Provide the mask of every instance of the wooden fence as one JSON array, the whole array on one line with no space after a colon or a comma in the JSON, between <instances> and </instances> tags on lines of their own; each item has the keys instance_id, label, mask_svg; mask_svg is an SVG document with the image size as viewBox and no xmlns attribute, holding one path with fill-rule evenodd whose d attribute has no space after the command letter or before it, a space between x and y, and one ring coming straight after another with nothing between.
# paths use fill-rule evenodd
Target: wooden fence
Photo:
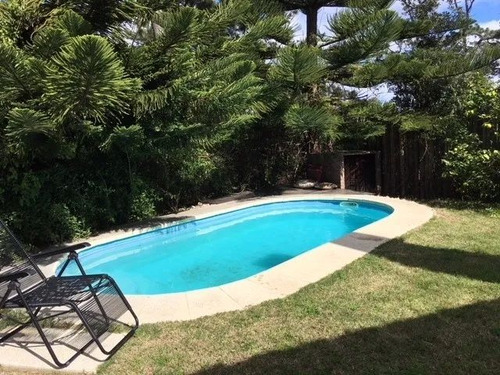
<instances>
[{"instance_id":1,"label":"wooden fence","mask_svg":"<svg viewBox=\"0 0 500 375\"><path fill-rule=\"evenodd\" d=\"M361 168L354 166L360 180L364 180L366 184L358 183L357 187L345 187L364 191L360 186L369 185L369 181L375 179L380 187L380 194L395 197L418 199L459 198L453 187L451 181L443 177L444 168L442 160L447 150L447 145L444 139L435 139L423 131L404 132L394 126L388 126L384 135L366 145L364 153L376 155L376 167L366 168ZM350 167L343 161L339 167L337 155L349 155L348 150L328 153L310 154L308 158L308 164L319 165L323 168L323 178L338 185L343 186L338 181L353 171L347 171ZM486 146L500 148L500 140L492 137L492 132L484 132L482 128L477 128L476 133ZM360 151L350 153L362 155Z\"/></svg>"},{"instance_id":2,"label":"wooden fence","mask_svg":"<svg viewBox=\"0 0 500 375\"><path fill-rule=\"evenodd\" d=\"M381 163L382 179L381 194L396 197L424 199L445 198L454 197L455 193L452 188L450 181L442 177L443 171L442 159L446 151L446 146L443 140L430 139L424 132L400 132L398 128L388 127L385 135L378 140L376 148L381 152Z\"/></svg>"}]
</instances>

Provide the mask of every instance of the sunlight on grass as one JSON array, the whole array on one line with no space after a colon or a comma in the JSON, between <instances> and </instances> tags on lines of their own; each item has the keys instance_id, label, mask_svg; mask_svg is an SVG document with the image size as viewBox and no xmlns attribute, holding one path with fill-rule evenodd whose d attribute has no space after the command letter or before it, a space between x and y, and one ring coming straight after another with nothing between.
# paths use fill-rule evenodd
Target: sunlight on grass
<instances>
[{"instance_id":1,"label":"sunlight on grass","mask_svg":"<svg viewBox=\"0 0 500 375\"><path fill-rule=\"evenodd\" d=\"M259 373L383 373L394 372L411 374L430 373L492 373L500 368L500 339L498 317L500 310L500 217L498 208L493 209L450 206L446 208L436 208L436 218L422 228L390 242L351 265L285 299L268 302L241 312L226 313L189 322L148 325L141 328L136 338L100 369L100 374L144 373L149 374L192 373L254 374Z\"/></svg>"},{"instance_id":2,"label":"sunlight on grass","mask_svg":"<svg viewBox=\"0 0 500 375\"><path fill-rule=\"evenodd\" d=\"M451 373L456 374L492 374L500 371L500 237L500 208L443 207L443 202L436 203L436 218L423 227L388 243L345 268L285 299L267 302L240 312L225 313L188 322L143 325L135 337L109 362L100 367L99 374L137 374L309 374L313 373L370 374L390 373L407 374Z\"/></svg>"}]
</instances>

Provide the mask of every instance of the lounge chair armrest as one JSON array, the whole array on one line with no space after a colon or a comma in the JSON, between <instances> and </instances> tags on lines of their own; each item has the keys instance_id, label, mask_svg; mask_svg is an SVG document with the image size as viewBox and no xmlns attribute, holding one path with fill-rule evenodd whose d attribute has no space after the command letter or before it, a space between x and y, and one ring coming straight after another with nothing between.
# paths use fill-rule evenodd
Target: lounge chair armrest
<instances>
[{"instance_id":1,"label":"lounge chair armrest","mask_svg":"<svg viewBox=\"0 0 500 375\"><path fill-rule=\"evenodd\" d=\"M15 281L19 279L23 278L29 275L27 272L22 271L18 271L18 272L7 273L2 275L0 275L0 284L1 282L10 281Z\"/></svg>"},{"instance_id":2,"label":"lounge chair armrest","mask_svg":"<svg viewBox=\"0 0 500 375\"><path fill-rule=\"evenodd\" d=\"M87 242L82 242L65 248L49 250L37 253L33 255L32 256L32 257L37 258L47 257L73 252L82 249L86 247L91 246L91 244Z\"/></svg>"}]
</instances>

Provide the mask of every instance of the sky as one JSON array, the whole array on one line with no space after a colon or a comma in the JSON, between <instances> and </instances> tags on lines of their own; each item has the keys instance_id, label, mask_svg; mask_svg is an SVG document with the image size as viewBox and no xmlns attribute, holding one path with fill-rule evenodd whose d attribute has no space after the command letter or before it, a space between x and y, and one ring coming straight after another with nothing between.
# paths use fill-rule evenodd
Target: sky
<instances>
[{"instance_id":1,"label":"sky","mask_svg":"<svg viewBox=\"0 0 500 375\"><path fill-rule=\"evenodd\" d=\"M481 27L492 29L500 29L500 0L476 0L472 9L472 17L479 23ZM375 97L382 101L387 101L391 99L393 95L388 90L386 86L382 85L381 86L367 89L363 89L358 92L362 96ZM305 15L299 12L293 19L292 24L296 29L295 38L301 40L305 38L306 29L305 22ZM318 28L321 33L328 33L327 24L328 19L334 12L336 8L324 8L320 10L318 18ZM391 8L402 13L402 7L399 1L396 1ZM441 9L442 11L446 10L447 6L446 2L442 0Z\"/></svg>"},{"instance_id":2,"label":"sky","mask_svg":"<svg viewBox=\"0 0 500 375\"><path fill-rule=\"evenodd\" d=\"M491 29L500 29L500 0L476 0L476 3L474 4L473 13L474 18L484 27L487 27Z\"/></svg>"},{"instance_id":3,"label":"sky","mask_svg":"<svg viewBox=\"0 0 500 375\"><path fill-rule=\"evenodd\" d=\"M472 15L482 27L487 27L491 29L500 29L500 0L476 0L473 7ZM318 20L318 24L320 32L327 33L327 19L337 10L334 8L329 8L325 7L320 10ZM297 29L296 34L296 38L301 39L305 37L305 15L299 12L294 18L293 24ZM392 7L392 8L402 13L402 6L397 0ZM446 2L442 0L441 10L446 10L447 6Z\"/></svg>"}]
</instances>

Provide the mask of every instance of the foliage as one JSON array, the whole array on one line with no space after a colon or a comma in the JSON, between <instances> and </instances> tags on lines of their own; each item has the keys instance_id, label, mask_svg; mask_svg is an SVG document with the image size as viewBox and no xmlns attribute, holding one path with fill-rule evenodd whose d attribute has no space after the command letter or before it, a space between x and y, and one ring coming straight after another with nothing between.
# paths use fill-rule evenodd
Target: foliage
<instances>
[{"instance_id":1,"label":"foliage","mask_svg":"<svg viewBox=\"0 0 500 375\"><path fill-rule=\"evenodd\" d=\"M91 30L88 23L78 14L70 10L56 12L42 25L35 26L30 44L10 43L0 44L3 53L0 59L1 81L4 88L0 98L0 109L4 116L1 127L2 134L1 143L5 150L5 156L0 163L2 178L0 182L2 194L2 213L8 217L15 228L22 228L21 232L26 240L40 244L57 242L90 233L89 229L102 225L92 219L88 211L100 211L102 207L88 208L87 204L96 201L77 196L82 184L78 177L91 181L93 171L87 170L100 155L99 150L95 148L112 128L113 122L127 114L131 99L138 88L139 80L128 78L121 61L111 44L106 38L95 35L81 35ZM102 181L98 190L101 195L109 181ZM39 4L39 17L46 17L45 9ZM6 8L13 7L10 1Z\"/></svg>"},{"instance_id":2,"label":"foliage","mask_svg":"<svg viewBox=\"0 0 500 375\"><path fill-rule=\"evenodd\" d=\"M68 118L85 120L89 119L104 122L108 116L126 112L128 104L128 99L137 86L137 82L126 78L123 67L109 44L103 39L97 36L76 36L66 45L61 50L52 60L44 81L46 88L43 100L50 108L51 115L58 120L63 121Z\"/></svg>"},{"instance_id":3,"label":"foliage","mask_svg":"<svg viewBox=\"0 0 500 375\"><path fill-rule=\"evenodd\" d=\"M495 165L495 150L499 149L498 126L498 88L487 74L492 71L492 62L500 57L498 45L490 41L491 34L480 28L470 16L470 11L474 1L460 2L450 1L450 8L445 12L439 12L440 3L435 1L402 0L403 8L412 24L418 25L428 32L416 33L415 38L399 40L388 53L361 66L355 71L351 81L355 84L373 85L386 81L394 95L394 101L400 114L398 120L401 131L420 133L424 138L441 145L443 151L449 150L443 162L446 176L450 178L456 191L469 199L491 200L496 194L492 184L496 179L491 168ZM464 139L475 139L474 134L478 135L481 142L464 143ZM487 162L488 157L493 164Z\"/></svg>"},{"instance_id":4,"label":"foliage","mask_svg":"<svg viewBox=\"0 0 500 375\"><path fill-rule=\"evenodd\" d=\"M488 133L491 150L498 139L497 89L477 80L467 91L468 80L450 79L448 75L485 67L498 56L492 33L484 36L486 43L471 49L461 45L464 17L460 15L443 16L433 10L428 18L423 11L416 11L406 20L390 9L390 0L313 1L213 0L147 0L65 1L9 0L0 3L0 213L27 242L43 245L80 236L134 220L138 220L245 188L268 191L301 175L308 152L371 145L387 126L398 125L412 130L431 131L443 138L480 125ZM320 36L317 47L293 40L294 32L286 9L309 9L309 20L321 6L344 6L328 21L331 32ZM363 100L337 89L343 84L364 86L388 81L397 92L395 105ZM411 50L393 51L395 41ZM429 84L438 78L443 85Z\"/></svg>"},{"instance_id":5,"label":"foliage","mask_svg":"<svg viewBox=\"0 0 500 375\"><path fill-rule=\"evenodd\" d=\"M340 109L342 116L342 121L339 127L341 145L343 149L355 149L360 150L364 148L370 148L371 142L384 135L387 127L389 127L399 123L399 115L393 103L381 103L375 99L366 101L357 99L352 99L348 100L343 100L340 105Z\"/></svg>"},{"instance_id":6,"label":"foliage","mask_svg":"<svg viewBox=\"0 0 500 375\"><path fill-rule=\"evenodd\" d=\"M460 143L447 152L444 159L445 169L445 176L452 179L458 191L464 198L473 200L494 201L500 201L500 151L497 149L486 149L482 148L477 136L473 135L468 135L462 139Z\"/></svg>"},{"instance_id":7,"label":"foliage","mask_svg":"<svg viewBox=\"0 0 500 375\"><path fill-rule=\"evenodd\" d=\"M484 145L489 148L499 147L500 143L500 90L499 86L483 75L477 73L466 76L456 84L454 95L457 117L463 118L467 122L469 131L481 134Z\"/></svg>"},{"instance_id":8,"label":"foliage","mask_svg":"<svg viewBox=\"0 0 500 375\"><path fill-rule=\"evenodd\" d=\"M459 78L451 85L443 104L450 110L448 132L444 135L448 138L449 149L444 158L444 176L450 179L458 193L466 199L493 201L500 199L498 184L499 180L500 143L498 122L500 113L499 90L498 85L480 73L472 73Z\"/></svg>"}]
</instances>

